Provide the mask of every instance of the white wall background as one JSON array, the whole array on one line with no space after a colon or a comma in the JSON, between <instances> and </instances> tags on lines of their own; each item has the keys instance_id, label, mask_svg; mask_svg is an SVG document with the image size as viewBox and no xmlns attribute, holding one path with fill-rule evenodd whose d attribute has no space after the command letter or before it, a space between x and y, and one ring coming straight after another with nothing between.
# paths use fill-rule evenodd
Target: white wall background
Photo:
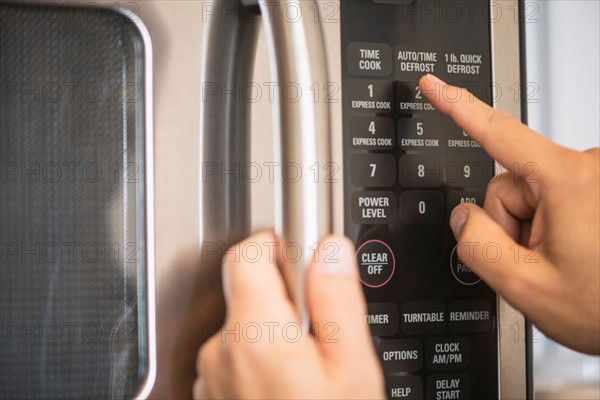
<instances>
[{"instance_id":1,"label":"white wall background","mask_svg":"<svg viewBox=\"0 0 600 400\"><path fill-rule=\"evenodd\" d=\"M528 0L526 7L526 20L528 81L539 85L539 93L535 97L539 102L529 104L529 122L532 127L556 141L571 148L582 149L599 146L600 113L600 38L600 0Z\"/></svg>"},{"instance_id":2,"label":"white wall background","mask_svg":"<svg viewBox=\"0 0 600 400\"><path fill-rule=\"evenodd\" d=\"M539 92L528 105L529 113L529 126L562 145L579 150L600 146L600 0L529 0L526 5L527 65L528 82L538 85ZM534 365L537 394L539 398L596 398L600 398L600 359L576 353L554 343L539 333L535 335L539 342L534 345Z\"/></svg>"}]
</instances>

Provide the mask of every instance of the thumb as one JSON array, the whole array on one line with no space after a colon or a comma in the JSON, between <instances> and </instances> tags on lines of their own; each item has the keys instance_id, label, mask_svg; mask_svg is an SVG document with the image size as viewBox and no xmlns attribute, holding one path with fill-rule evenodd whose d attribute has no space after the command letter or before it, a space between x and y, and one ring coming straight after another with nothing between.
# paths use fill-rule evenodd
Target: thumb
<instances>
[{"instance_id":1,"label":"thumb","mask_svg":"<svg viewBox=\"0 0 600 400\"><path fill-rule=\"evenodd\" d=\"M331 235L320 242L314 261L308 272L307 291L308 305L311 318L311 326L317 343L325 357L335 362L346 363L350 360L362 359L357 357L365 357L365 351L373 353L372 342L367 325L365 321L366 305L359 279L354 247L350 240L341 236Z\"/></svg>"},{"instance_id":2,"label":"thumb","mask_svg":"<svg viewBox=\"0 0 600 400\"><path fill-rule=\"evenodd\" d=\"M460 259L492 288L516 308L526 313L533 312L543 307L544 296L532 296L533 293L547 293L548 288L556 287L556 275L554 270L539 252L535 244L530 248L519 245L486 211L473 204L461 204L454 209L450 218L450 225L458 242L457 253Z\"/></svg>"}]
</instances>

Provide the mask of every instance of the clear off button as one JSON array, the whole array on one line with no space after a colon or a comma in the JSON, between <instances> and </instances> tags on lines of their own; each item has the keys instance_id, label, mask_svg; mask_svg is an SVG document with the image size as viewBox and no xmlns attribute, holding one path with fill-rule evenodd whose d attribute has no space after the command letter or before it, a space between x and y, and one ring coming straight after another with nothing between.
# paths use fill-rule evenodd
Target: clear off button
<instances>
[{"instance_id":1,"label":"clear off button","mask_svg":"<svg viewBox=\"0 0 600 400\"><path fill-rule=\"evenodd\" d=\"M369 43L351 43L348 47L348 68L351 74L361 76L377 76L382 77L391 75L393 67L391 47L387 44Z\"/></svg>"},{"instance_id":2,"label":"clear off button","mask_svg":"<svg viewBox=\"0 0 600 400\"><path fill-rule=\"evenodd\" d=\"M395 259L392 250L385 242L378 240L371 240L362 244L358 249L357 254L357 258L359 266L360 275L360 279L364 285L373 288L378 288L383 286L391 280L395 270Z\"/></svg>"}]
</instances>

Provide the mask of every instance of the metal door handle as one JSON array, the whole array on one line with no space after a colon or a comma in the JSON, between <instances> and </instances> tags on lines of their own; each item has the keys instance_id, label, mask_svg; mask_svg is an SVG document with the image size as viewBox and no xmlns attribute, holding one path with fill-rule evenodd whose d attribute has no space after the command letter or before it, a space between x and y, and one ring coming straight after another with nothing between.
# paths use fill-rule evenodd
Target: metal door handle
<instances>
[{"instance_id":1,"label":"metal door handle","mask_svg":"<svg viewBox=\"0 0 600 400\"><path fill-rule=\"evenodd\" d=\"M291 297L299 312L304 326L308 326L304 286L305 271L312 261L317 242L332 231L331 198L331 186L320 174L309 176L311 169L318 168L322 171L330 161L330 110L325 102L317 101L307 92L314 83L321 85L327 82L327 66L321 24L314 21L314 2L302 0L279 0L239 1L225 0L216 3L217 7L239 8L239 19L219 13L208 15L206 26L202 78L203 86L207 83L231 85L238 83L243 87L252 80L257 34L257 22L249 13L258 9L263 16L269 51L271 74L279 89L274 106L274 130L278 161L284 166L293 165L301 168L303 174L299 180L284 179L277 173L276 185L278 218L276 232L283 244L282 248L291 249L285 257L279 256L279 263ZM202 99L202 130L203 162L238 162L243 165L249 161L248 143L251 113L248 104L235 101L234 96ZM213 181L203 183L203 239L219 239L230 245L250 234L248 183L238 182ZM291 100L283 97L281 90L291 85L302 88L305 94Z\"/></svg>"}]
</instances>

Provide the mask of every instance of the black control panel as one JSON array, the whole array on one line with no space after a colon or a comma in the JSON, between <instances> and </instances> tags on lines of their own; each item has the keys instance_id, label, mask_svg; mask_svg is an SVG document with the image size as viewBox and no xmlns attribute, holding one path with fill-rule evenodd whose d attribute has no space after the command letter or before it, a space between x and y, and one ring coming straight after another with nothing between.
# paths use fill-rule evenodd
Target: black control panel
<instances>
[{"instance_id":1,"label":"black control panel","mask_svg":"<svg viewBox=\"0 0 600 400\"><path fill-rule=\"evenodd\" d=\"M455 250L456 242L449 227L449 216L454 206L465 202L483 205L487 182L494 176L494 163L477 144L450 120L434 110L418 87L419 77L430 72L449 83L468 88L476 96L491 104L492 93L491 72L490 1L342 0L341 8L344 141L345 185L345 231L356 243L360 274L368 304L367 322L371 328L377 352L386 375L387 396L392 399L492 399L498 397L498 348L496 294L462 263Z\"/></svg>"}]
</instances>

